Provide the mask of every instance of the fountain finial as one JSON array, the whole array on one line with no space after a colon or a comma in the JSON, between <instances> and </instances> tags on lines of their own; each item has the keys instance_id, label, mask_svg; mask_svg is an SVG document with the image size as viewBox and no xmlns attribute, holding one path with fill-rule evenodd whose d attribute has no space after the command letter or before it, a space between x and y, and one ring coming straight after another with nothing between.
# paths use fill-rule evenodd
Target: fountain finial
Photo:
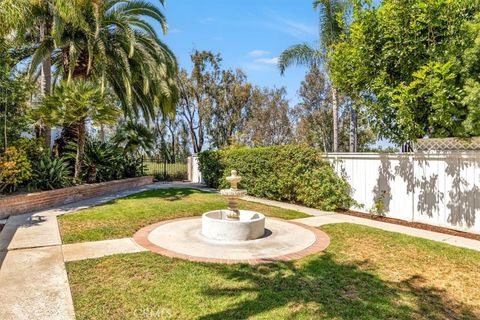
<instances>
[{"instance_id":1,"label":"fountain finial","mask_svg":"<svg viewBox=\"0 0 480 320\"><path fill-rule=\"evenodd\" d=\"M230 183L231 188L230 186L231 191L232 190L238 190L237 186L238 184L242 179L242 177L238 176L236 170L231 170L231 175L225 179Z\"/></svg>"}]
</instances>

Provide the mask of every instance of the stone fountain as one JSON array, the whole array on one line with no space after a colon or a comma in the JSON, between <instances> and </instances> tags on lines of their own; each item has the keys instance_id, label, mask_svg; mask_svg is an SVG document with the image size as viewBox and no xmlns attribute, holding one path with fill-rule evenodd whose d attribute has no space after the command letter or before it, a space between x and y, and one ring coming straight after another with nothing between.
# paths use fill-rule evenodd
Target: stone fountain
<instances>
[{"instance_id":1,"label":"stone fountain","mask_svg":"<svg viewBox=\"0 0 480 320\"><path fill-rule=\"evenodd\" d=\"M244 241L257 239L263 237L265 233L265 216L259 212L238 209L238 198L242 197L246 194L246 190L241 190L237 188L238 184L242 178L238 176L236 171L232 170L230 176L225 179L230 183L231 188L221 190L220 194L228 199L228 210L218 210L207 212L202 215L202 235L208 239L222 241Z\"/></svg>"}]
</instances>

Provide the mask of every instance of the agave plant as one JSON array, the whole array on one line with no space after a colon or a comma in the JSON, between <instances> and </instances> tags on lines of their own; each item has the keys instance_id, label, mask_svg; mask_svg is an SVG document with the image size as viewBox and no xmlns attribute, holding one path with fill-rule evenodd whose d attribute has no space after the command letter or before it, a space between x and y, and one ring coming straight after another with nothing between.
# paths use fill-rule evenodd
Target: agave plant
<instances>
[{"instance_id":1,"label":"agave plant","mask_svg":"<svg viewBox=\"0 0 480 320\"><path fill-rule=\"evenodd\" d=\"M53 157L45 153L34 165L31 187L40 190L50 190L62 188L72 185L71 171L67 159L62 157L58 158Z\"/></svg>"}]
</instances>

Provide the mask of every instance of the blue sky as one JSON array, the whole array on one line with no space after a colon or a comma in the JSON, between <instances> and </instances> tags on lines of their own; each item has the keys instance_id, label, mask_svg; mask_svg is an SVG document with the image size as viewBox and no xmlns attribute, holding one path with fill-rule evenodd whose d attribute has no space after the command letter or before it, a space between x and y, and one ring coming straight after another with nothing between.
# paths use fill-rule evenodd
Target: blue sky
<instances>
[{"instance_id":1,"label":"blue sky","mask_svg":"<svg viewBox=\"0 0 480 320\"><path fill-rule=\"evenodd\" d=\"M311 0L244 0L240 1L222 0L168 0L163 11L166 16L169 27L168 35L161 37L176 54L181 67L191 70L190 55L193 50L210 50L223 56L223 68L241 68L248 76L249 81L255 85L273 87L286 87L288 95L292 105L298 101L297 91L306 71L305 67L291 67L284 76L280 75L276 62L278 55L286 48L294 44L305 42L316 44L318 40L318 14L313 9Z\"/></svg>"}]
</instances>

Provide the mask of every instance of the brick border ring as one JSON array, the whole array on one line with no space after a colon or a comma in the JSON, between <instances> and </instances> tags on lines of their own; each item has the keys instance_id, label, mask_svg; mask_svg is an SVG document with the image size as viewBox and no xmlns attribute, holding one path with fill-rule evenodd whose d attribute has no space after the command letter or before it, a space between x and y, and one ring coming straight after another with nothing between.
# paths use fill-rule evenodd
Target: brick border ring
<instances>
[{"instance_id":1,"label":"brick border ring","mask_svg":"<svg viewBox=\"0 0 480 320\"><path fill-rule=\"evenodd\" d=\"M326 233L316 228L297 222L274 218L268 218L268 220L272 220L276 223L288 224L305 229L313 233L315 238L313 242L307 246L294 252L290 252L271 257L258 257L246 259L242 258L237 259L233 258L218 258L197 256L187 254L163 247L157 244L153 243L149 237L151 233L160 227L173 223L184 221L191 224L197 222L191 220L202 220L197 216L195 217L181 218L163 221L147 226L136 232L133 238L138 245L150 251L172 258L178 258L196 262L220 263L227 264L244 263L252 265L280 261L290 261L299 259L315 253L320 252L327 248L330 243L330 238ZM216 245L205 242L206 249L210 244L212 248ZM268 235L263 239L269 239ZM251 240L255 242L260 240Z\"/></svg>"}]
</instances>

